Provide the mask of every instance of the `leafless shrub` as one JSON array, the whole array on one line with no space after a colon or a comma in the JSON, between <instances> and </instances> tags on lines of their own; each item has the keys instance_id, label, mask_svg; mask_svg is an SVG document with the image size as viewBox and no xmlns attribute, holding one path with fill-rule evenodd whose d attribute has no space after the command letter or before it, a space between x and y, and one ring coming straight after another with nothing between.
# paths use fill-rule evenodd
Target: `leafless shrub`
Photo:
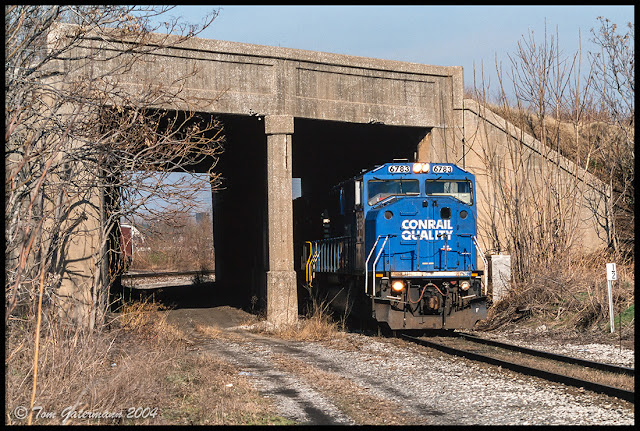
<instances>
[{"instance_id":1,"label":"leafless shrub","mask_svg":"<svg viewBox=\"0 0 640 431\"><path fill-rule=\"evenodd\" d=\"M492 306L488 326L492 327L534 315L541 318L561 321L570 326L587 329L601 322L607 313L606 298L601 294L605 257L625 268L634 267L629 252L633 247L633 229L628 229L628 222L633 220L633 200L628 198L632 186L634 155L629 139L634 136L633 109L633 82L633 24L629 24L629 32L621 37L615 34L616 26L601 18L601 29L593 34L604 52L591 56L591 61L584 68L582 51L567 55L559 49L559 40L544 34L539 41L531 33L518 42L516 52L510 56L511 68L508 73L513 87L507 92L507 82L499 66L500 95L497 103L489 103L484 83L475 92L474 98L516 127L506 145L498 145L485 129L487 144L481 155L488 180L484 192L490 214L486 223L479 226L489 238L486 249L511 253L514 281L508 296ZM586 211L590 211L600 236L614 254L606 250L586 257L580 246L579 225ZM634 299L632 290L624 287L622 303ZM541 142L539 146L527 141L527 133Z\"/></svg>"},{"instance_id":2,"label":"leafless shrub","mask_svg":"<svg viewBox=\"0 0 640 431\"><path fill-rule=\"evenodd\" d=\"M180 217L171 217L171 223L167 223L167 217L160 217L147 227L138 226L145 236L144 247L137 248L134 253L131 269L136 270L189 270L206 271L214 269L213 235L212 222L208 212L197 221L188 215L184 214Z\"/></svg>"},{"instance_id":3,"label":"leafless shrub","mask_svg":"<svg viewBox=\"0 0 640 431\"><path fill-rule=\"evenodd\" d=\"M97 369L102 358L91 354L92 349L108 352L103 338L91 340L90 332L102 329L110 304L110 287L119 270L118 221L145 206L152 197L167 195L164 181L171 171L186 171L206 160L210 167L207 182L217 187L219 178L213 170L222 148L221 126L215 119L197 114L197 107L180 97L184 80L198 71L193 69L169 83L149 82L126 92L118 80L153 52L194 36L215 18L216 12L205 18L202 25L184 26L175 19L160 19L171 8L150 6L30 5L9 5L5 7L5 308L5 325L9 337L23 337L23 347L15 350L14 359L25 352L32 354L33 373L21 374L18 389L30 382L32 391L28 406L57 392L55 386L37 387L38 375L46 377L61 365L50 356L49 343L64 345L63 355L55 358L73 372ZM70 379L63 382L80 398L94 389ZM188 188L181 193L168 195L183 208L193 204ZM28 337L9 322L15 319L28 323L33 335ZM7 363L7 376L30 369ZM87 249L72 246L75 241L86 241ZM168 111L161 106L181 106L181 111ZM165 35L152 33L160 28L166 31ZM99 402L111 403L106 397Z\"/></svg>"},{"instance_id":4,"label":"leafless shrub","mask_svg":"<svg viewBox=\"0 0 640 431\"><path fill-rule=\"evenodd\" d=\"M33 303L41 286L43 296L57 301L61 307L71 301L81 315L81 323L93 328L103 319L109 300L109 287L120 270L118 224L122 218L130 219L156 197L172 203L178 214L194 206L193 182L178 190L165 186L172 171L186 171L204 162L211 165L206 183L219 187L219 177L214 171L222 146L221 125L215 119L198 114L195 106L180 96L184 79L198 72L192 69L172 83L149 82L134 91L124 91L117 79L154 51L188 39L210 24L216 14L208 16L201 26L184 27L174 19L152 26L171 8L143 6L42 6L14 5L5 7L5 127L5 191L6 249L5 314L8 319L16 307ZM89 299L84 292L76 292L69 280L82 262L93 269ZM89 251L82 256L71 256L72 240L89 237ZM167 111L159 106L182 106L181 111ZM151 32L165 28L166 36ZM182 29L184 36L168 35ZM41 275L50 282L40 283ZM172 215L166 209L161 215Z\"/></svg>"},{"instance_id":5,"label":"leafless shrub","mask_svg":"<svg viewBox=\"0 0 640 431\"><path fill-rule=\"evenodd\" d=\"M595 78L594 85L600 106L601 118L611 127L607 135L595 145L596 163L594 169L612 189L611 209L614 214L611 232L611 245L617 251L633 255L634 245L635 213L634 209L635 147L635 71L634 41L635 27L631 22L626 25L627 29L625 33L619 35L617 25L603 17L599 17L600 27L592 30L593 40L601 50L591 55Z\"/></svg>"},{"instance_id":6,"label":"leafless shrub","mask_svg":"<svg viewBox=\"0 0 640 431\"><path fill-rule=\"evenodd\" d=\"M541 269L524 280L514 280L507 295L490 308L488 318L480 327L489 331L504 325L533 317L538 321L544 321L557 326L579 331L597 330L601 331L609 320L608 298L606 276L604 272L607 262L613 260L614 253L597 252L559 264L552 268ZM619 275L613 299L616 315L634 304L633 279L634 275L632 262L626 261L618 265Z\"/></svg>"}]
</instances>

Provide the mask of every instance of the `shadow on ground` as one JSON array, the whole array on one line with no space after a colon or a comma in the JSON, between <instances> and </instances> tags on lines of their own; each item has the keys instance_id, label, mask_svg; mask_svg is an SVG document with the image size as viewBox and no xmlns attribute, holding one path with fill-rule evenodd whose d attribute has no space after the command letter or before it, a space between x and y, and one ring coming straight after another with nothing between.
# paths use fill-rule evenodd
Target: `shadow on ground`
<instances>
[{"instance_id":1,"label":"shadow on ground","mask_svg":"<svg viewBox=\"0 0 640 431\"><path fill-rule=\"evenodd\" d=\"M243 300L227 289L222 288L214 282L206 283L165 287L156 289L132 289L132 300L152 300L168 309L168 322L173 324L185 332L191 332L196 325L209 326L219 328L227 328L245 324L256 319L254 315L243 309Z\"/></svg>"},{"instance_id":2,"label":"shadow on ground","mask_svg":"<svg viewBox=\"0 0 640 431\"><path fill-rule=\"evenodd\" d=\"M171 309L196 308L208 308L226 305L239 308L245 305L237 295L233 295L226 289L219 286L214 282L188 285L171 286L154 289L132 289L132 297L136 300L152 299L157 303Z\"/></svg>"}]
</instances>

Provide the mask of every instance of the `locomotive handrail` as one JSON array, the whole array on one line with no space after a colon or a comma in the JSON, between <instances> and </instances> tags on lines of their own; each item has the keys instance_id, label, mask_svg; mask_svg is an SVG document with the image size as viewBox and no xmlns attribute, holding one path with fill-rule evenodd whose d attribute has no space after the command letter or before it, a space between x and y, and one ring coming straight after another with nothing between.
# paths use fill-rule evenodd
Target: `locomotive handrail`
<instances>
[{"instance_id":1,"label":"locomotive handrail","mask_svg":"<svg viewBox=\"0 0 640 431\"><path fill-rule=\"evenodd\" d=\"M472 235L472 239L476 246L480 252L480 256L484 264L484 269L485 267L484 274L485 283L484 290L484 295L487 296L488 292L488 262L484 254L484 252L480 246L475 235Z\"/></svg>"},{"instance_id":2,"label":"locomotive handrail","mask_svg":"<svg viewBox=\"0 0 640 431\"><path fill-rule=\"evenodd\" d=\"M311 242L307 241L310 245L311 249L310 253L313 257L307 260L308 272L310 272L307 278L313 278L313 272L344 272L348 270L349 265L352 265L352 261L349 257L344 255L350 251L349 237L344 236L342 237L328 238ZM315 244L315 251L312 250Z\"/></svg>"},{"instance_id":3,"label":"locomotive handrail","mask_svg":"<svg viewBox=\"0 0 640 431\"><path fill-rule=\"evenodd\" d=\"M365 294L369 293L368 292L368 263L373 253L374 252L378 242L382 236L383 235L379 235L374 243L370 252L369 253L365 262Z\"/></svg>"},{"instance_id":4,"label":"locomotive handrail","mask_svg":"<svg viewBox=\"0 0 640 431\"><path fill-rule=\"evenodd\" d=\"M376 272L375 268L380 257L384 249L384 247L388 239L391 235L385 235L383 243L380 250L377 255L374 261L372 270L373 272L373 279L372 296L375 296L375 276ZM384 236L379 235L374 244L365 262L365 294L369 293L368 292L368 263L372 255L376 248L378 241Z\"/></svg>"},{"instance_id":5,"label":"locomotive handrail","mask_svg":"<svg viewBox=\"0 0 640 431\"><path fill-rule=\"evenodd\" d=\"M375 287L376 267L377 263L381 255L384 250L384 247L387 242L388 238L392 235L386 235L380 250L378 253L376 258L373 263L372 274L372 300L375 295Z\"/></svg>"},{"instance_id":6,"label":"locomotive handrail","mask_svg":"<svg viewBox=\"0 0 640 431\"><path fill-rule=\"evenodd\" d=\"M306 241L307 244L309 244L309 256L305 267L306 271L305 273L306 277L306 281L310 288L312 280L311 273L311 265L313 258L313 242L310 241Z\"/></svg>"},{"instance_id":7,"label":"locomotive handrail","mask_svg":"<svg viewBox=\"0 0 640 431\"><path fill-rule=\"evenodd\" d=\"M315 271L319 256L319 250L320 248L316 240L315 242L306 241L310 244L309 257L307 261L306 272L306 281L310 287L314 277ZM316 244L315 252L314 253L313 246L314 242Z\"/></svg>"}]
</instances>

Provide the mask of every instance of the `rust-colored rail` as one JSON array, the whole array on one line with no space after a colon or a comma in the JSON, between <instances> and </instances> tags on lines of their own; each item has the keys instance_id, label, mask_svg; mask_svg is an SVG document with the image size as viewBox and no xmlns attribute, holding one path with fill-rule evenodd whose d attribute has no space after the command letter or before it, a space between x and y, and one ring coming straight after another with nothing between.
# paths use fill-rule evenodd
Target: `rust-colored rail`
<instances>
[{"instance_id":1,"label":"rust-colored rail","mask_svg":"<svg viewBox=\"0 0 640 431\"><path fill-rule=\"evenodd\" d=\"M429 340L414 337L403 334L402 336L405 340L436 349L445 353L502 367L520 373L575 387L581 387L596 392L612 396L634 403L634 391L618 388L559 374L506 361L489 356L452 347ZM579 360L575 358L574 364L578 364ZM497 344L503 344L505 343L494 342ZM477 339L478 337L469 336Z\"/></svg>"},{"instance_id":2,"label":"rust-colored rail","mask_svg":"<svg viewBox=\"0 0 640 431\"><path fill-rule=\"evenodd\" d=\"M577 365L614 373L626 374L634 377L635 372L634 368L620 366L576 358L533 349L488 339L465 333L456 333L461 337L470 341L510 350L534 356L540 357L570 364Z\"/></svg>"}]
</instances>

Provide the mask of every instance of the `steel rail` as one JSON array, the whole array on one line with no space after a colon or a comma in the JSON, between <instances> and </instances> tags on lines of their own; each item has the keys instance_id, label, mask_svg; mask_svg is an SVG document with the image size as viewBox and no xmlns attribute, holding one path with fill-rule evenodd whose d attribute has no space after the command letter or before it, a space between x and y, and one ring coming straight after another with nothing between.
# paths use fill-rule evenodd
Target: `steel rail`
<instances>
[{"instance_id":1,"label":"steel rail","mask_svg":"<svg viewBox=\"0 0 640 431\"><path fill-rule=\"evenodd\" d=\"M576 365L597 369L608 372L626 374L634 377L635 372L634 368L625 367L621 366L597 362L538 350L492 340L461 332L458 332L457 335L467 340L478 343L502 348L540 357Z\"/></svg>"},{"instance_id":2,"label":"steel rail","mask_svg":"<svg viewBox=\"0 0 640 431\"><path fill-rule=\"evenodd\" d=\"M581 387L596 392L616 397L634 403L634 391L630 391L579 379L509 362L488 356L451 347L430 341L402 334L402 338L414 343L433 348L452 355L461 356L470 359L502 367L522 374L529 375L545 379L554 382L576 387Z\"/></svg>"},{"instance_id":3,"label":"steel rail","mask_svg":"<svg viewBox=\"0 0 640 431\"><path fill-rule=\"evenodd\" d=\"M192 270L188 271L176 271L160 272L138 273L128 273L122 274L122 277L127 278L154 278L158 277L179 276L199 275L211 274L215 274L215 270L207 270L203 271L199 270Z\"/></svg>"}]
</instances>

